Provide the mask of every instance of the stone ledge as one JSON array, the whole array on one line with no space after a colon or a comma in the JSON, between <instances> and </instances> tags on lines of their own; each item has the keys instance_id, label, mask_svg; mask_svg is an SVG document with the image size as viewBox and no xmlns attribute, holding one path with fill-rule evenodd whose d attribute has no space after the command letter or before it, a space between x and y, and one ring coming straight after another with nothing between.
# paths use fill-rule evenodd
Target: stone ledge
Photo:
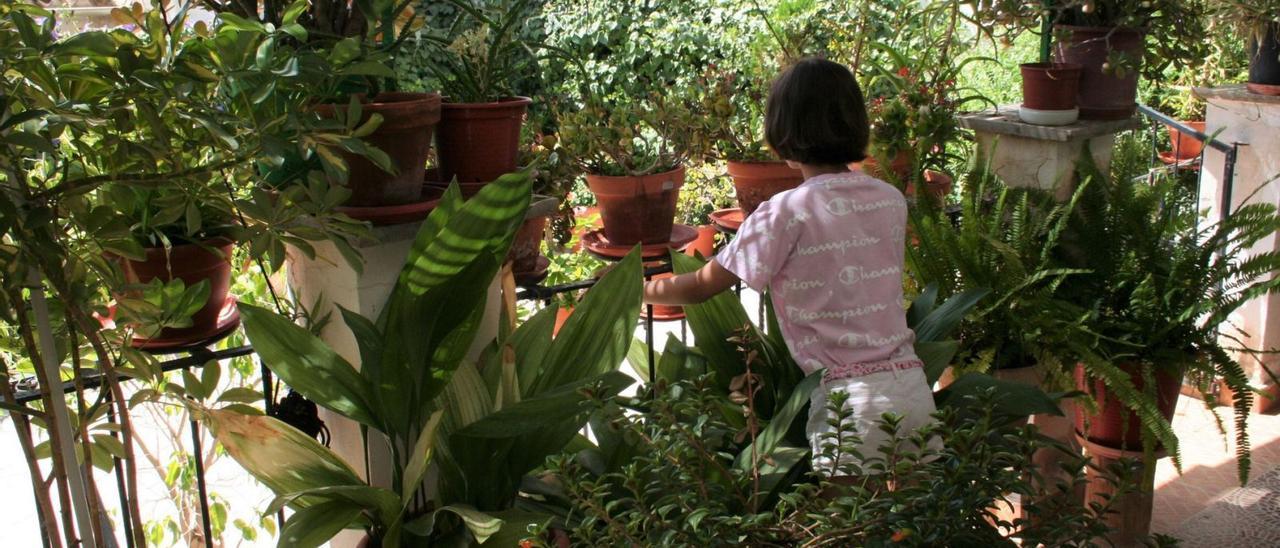
<instances>
[{"instance_id":1,"label":"stone ledge","mask_svg":"<svg viewBox=\"0 0 1280 548\"><path fill-rule=\"evenodd\" d=\"M1109 121L1081 120L1067 126L1040 126L1022 122L1018 116L1018 105L1005 105L979 112L958 115L957 120L959 127L982 132L1048 141L1066 142L1079 141L1142 127L1142 123L1138 116L1123 120Z\"/></svg>"},{"instance_id":2,"label":"stone ledge","mask_svg":"<svg viewBox=\"0 0 1280 548\"><path fill-rule=\"evenodd\" d=\"M1192 92L1197 96L1206 100L1218 99L1222 100L1273 105L1280 105L1280 96L1271 96L1252 93L1247 90L1244 84L1233 84L1224 86L1209 88L1195 87Z\"/></svg>"}]
</instances>

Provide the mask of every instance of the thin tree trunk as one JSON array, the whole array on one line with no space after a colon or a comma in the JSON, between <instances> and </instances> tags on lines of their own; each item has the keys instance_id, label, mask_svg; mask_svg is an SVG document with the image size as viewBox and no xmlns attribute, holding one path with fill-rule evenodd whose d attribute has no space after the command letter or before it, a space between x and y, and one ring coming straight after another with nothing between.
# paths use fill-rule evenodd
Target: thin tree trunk
<instances>
[{"instance_id":1,"label":"thin tree trunk","mask_svg":"<svg viewBox=\"0 0 1280 548\"><path fill-rule=\"evenodd\" d=\"M103 527L102 519L103 513L102 501L96 483L92 458L92 444L89 432L89 414L85 404L85 388L78 337L74 328L68 325L70 343L69 347L73 370L73 377L76 393L77 412L80 418L78 422L83 454L83 466L87 491L89 495L88 500L91 524L97 536L105 535L109 529Z\"/></svg>"}]
</instances>

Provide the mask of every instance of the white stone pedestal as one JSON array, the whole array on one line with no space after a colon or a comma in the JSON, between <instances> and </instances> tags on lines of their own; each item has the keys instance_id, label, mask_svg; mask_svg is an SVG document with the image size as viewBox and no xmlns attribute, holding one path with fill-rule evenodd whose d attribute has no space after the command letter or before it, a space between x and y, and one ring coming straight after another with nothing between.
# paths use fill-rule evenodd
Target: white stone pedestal
<instances>
[{"instance_id":1,"label":"white stone pedestal","mask_svg":"<svg viewBox=\"0 0 1280 548\"><path fill-rule=\"evenodd\" d=\"M342 258L333 245L325 242L316 243L316 259L309 259L295 249L290 250L288 263L289 285L294 301L307 309L316 319L331 313L331 320L320 333L320 337L345 359L360 368L359 350L354 337L343 320L338 305L375 320L381 312L392 290L421 223L374 228L375 241L363 242L356 246L365 261L362 274L357 274ZM370 454L365 454L358 424L321 408L320 417L331 431L330 447L363 476L367 469L373 485L390 486L390 456L385 444L372 442ZM497 336L500 300L498 279L491 287L484 318L470 357L477 357L482 347ZM363 534L356 531L345 531L330 542L333 547L354 547Z\"/></svg>"},{"instance_id":2,"label":"white stone pedestal","mask_svg":"<svg viewBox=\"0 0 1280 548\"><path fill-rule=\"evenodd\" d=\"M1018 118L1018 105L1006 105L996 109L958 116L959 126L975 132L979 156L1004 183L1011 187L1029 187L1055 191L1059 199L1068 199L1074 190L1076 165L1087 146L1095 163L1105 174L1109 167L1116 133L1141 127L1139 120L1135 118L1117 121L1096 121L1082 120L1066 126L1041 126L1024 123Z\"/></svg>"},{"instance_id":3,"label":"white stone pedestal","mask_svg":"<svg viewBox=\"0 0 1280 548\"><path fill-rule=\"evenodd\" d=\"M1250 94L1240 85L1215 88L1198 88L1194 91L1207 101L1206 133L1227 144L1239 144L1229 199L1231 209L1247 203L1280 204L1280 98ZM1280 295L1272 295L1250 301L1232 318L1232 322L1245 332L1243 339L1250 348L1272 351L1280 348ZM1201 209L1209 211L1208 220L1221 219L1223 198L1226 194L1226 153L1206 146L1200 183ZM1254 386L1276 396L1280 396L1280 388L1275 385L1264 368L1280 374L1280 355L1265 355L1259 358L1241 355L1241 359ZM1280 236L1272 235L1256 244L1249 254L1280 249ZM1280 401L1256 397L1255 410L1280 409Z\"/></svg>"}]
</instances>

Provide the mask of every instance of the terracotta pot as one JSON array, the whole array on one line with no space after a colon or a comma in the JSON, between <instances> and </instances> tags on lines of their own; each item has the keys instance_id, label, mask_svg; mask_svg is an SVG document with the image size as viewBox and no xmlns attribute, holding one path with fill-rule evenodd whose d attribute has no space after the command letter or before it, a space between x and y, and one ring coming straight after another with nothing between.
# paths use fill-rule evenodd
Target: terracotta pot
<instances>
[{"instance_id":1,"label":"terracotta pot","mask_svg":"<svg viewBox=\"0 0 1280 548\"><path fill-rule=\"evenodd\" d=\"M573 307L562 306L557 311L555 322L553 329L553 338L558 335L558 334L566 322L572 314L574 309Z\"/></svg>"},{"instance_id":2,"label":"terracotta pot","mask_svg":"<svg viewBox=\"0 0 1280 548\"><path fill-rule=\"evenodd\" d=\"M526 219L517 232L507 257L513 264L513 270L516 274L534 272L537 268L538 259L541 255L541 245L543 241L547 222L546 216Z\"/></svg>"},{"instance_id":3,"label":"terracotta pot","mask_svg":"<svg viewBox=\"0 0 1280 548\"><path fill-rule=\"evenodd\" d=\"M608 176L587 174L586 178L588 186L597 199L602 217L604 234L611 244L630 246L638 243L651 244L661 244L670 240L679 192L685 181L685 170L683 166L668 172L642 176Z\"/></svg>"},{"instance_id":4,"label":"terracotta pot","mask_svg":"<svg viewBox=\"0 0 1280 548\"><path fill-rule=\"evenodd\" d=\"M165 328L155 337L146 340L151 343L180 343L197 342L215 336L220 329L219 316L227 300L231 281L231 259L234 243L228 238L218 237L203 242L204 247L194 244L175 245L167 251L162 247L146 248L146 261L124 261L123 267L126 281L132 284L145 284L157 279L167 282L180 278L188 288L208 279L210 287L209 296L204 306L191 316L192 326L184 328Z\"/></svg>"},{"instance_id":5,"label":"terracotta pot","mask_svg":"<svg viewBox=\"0 0 1280 548\"><path fill-rule=\"evenodd\" d=\"M387 173L362 156L344 152L343 157L349 166L348 187L352 193L346 204L350 206L382 206L407 204L419 201L434 130L440 119L440 95L434 93L385 92L376 96L374 101L362 104L362 123L374 113L382 114L383 123L364 140L388 155L396 169L396 174ZM322 116L333 117L335 110L346 110L346 105L323 104L315 107Z\"/></svg>"},{"instance_id":6,"label":"terracotta pot","mask_svg":"<svg viewBox=\"0 0 1280 548\"><path fill-rule=\"evenodd\" d=\"M879 179L888 180L892 177L896 181L904 181L909 179L911 168L911 161L910 154L904 150L898 152L893 159L889 167L889 171L885 172L874 157L869 156L862 162L849 165L850 169L860 169L870 175Z\"/></svg>"},{"instance_id":7,"label":"terracotta pot","mask_svg":"<svg viewBox=\"0 0 1280 548\"><path fill-rule=\"evenodd\" d=\"M941 199L950 194L952 190L954 181L952 177L944 173L932 170L925 170L924 177L926 189L930 196ZM908 197L913 197L915 193L914 183L909 182L904 193Z\"/></svg>"},{"instance_id":8,"label":"terracotta pot","mask_svg":"<svg viewBox=\"0 0 1280 548\"><path fill-rule=\"evenodd\" d=\"M1204 146L1203 142L1190 135L1184 134L1170 126L1168 130L1171 138L1172 152L1177 159L1183 161L1198 158L1201 154ZM1204 134L1206 127L1205 121L1181 121L1182 124Z\"/></svg>"},{"instance_id":9,"label":"terracotta pot","mask_svg":"<svg viewBox=\"0 0 1280 548\"><path fill-rule=\"evenodd\" d=\"M682 306L662 305L655 305L653 307L653 315L655 320L662 321L677 320L685 317ZM653 280L665 279L674 277L675 273L665 273L652 276ZM641 313L641 317L647 316L647 307L642 307Z\"/></svg>"},{"instance_id":10,"label":"terracotta pot","mask_svg":"<svg viewBox=\"0 0 1280 548\"><path fill-rule=\"evenodd\" d=\"M1079 93L1079 83L1083 67L1078 64L1056 63L1025 63L1020 65L1022 81L1023 106L1031 109L1056 111L1061 110L1074 110L1077 106L1077 97Z\"/></svg>"},{"instance_id":11,"label":"terracotta pot","mask_svg":"<svg viewBox=\"0 0 1280 548\"><path fill-rule=\"evenodd\" d=\"M698 236L685 250L685 254L695 257L700 256L708 259L714 256L715 251L716 236L719 232L713 224L697 226Z\"/></svg>"},{"instance_id":12,"label":"terracotta pot","mask_svg":"<svg viewBox=\"0 0 1280 548\"><path fill-rule=\"evenodd\" d=\"M1138 75L1135 69L1125 71L1123 77L1117 76L1116 71L1103 71L1109 57L1115 54L1140 63L1145 50L1144 33L1138 29L1106 27L1091 27L1055 25L1055 34L1061 37L1056 45L1055 58L1056 62L1078 64L1083 67L1080 79L1078 101L1081 119L1094 120L1121 120L1133 116L1136 111L1136 100L1138 85Z\"/></svg>"},{"instance_id":13,"label":"terracotta pot","mask_svg":"<svg viewBox=\"0 0 1280 548\"><path fill-rule=\"evenodd\" d=\"M1142 444L1142 426L1140 418L1126 407L1106 386L1102 380L1088 378L1083 365L1077 365L1074 375L1077 389L1091 394L1097 402L1099 411L1096 415L1089 415L1084 405L1075 405L1075 428L1091 442L1113 448L1126 449L1140 448ZM1182 374L1170 372L1168 367L1160 367L1153 373L1156 382L1155 391L1158 410L1167 421L1172 419L1181 390ZM1116 366L1130 375L1131 381L1140 393L1145 389L1138 364L1121 363Z\"/></svg>"},{"instance_id":14,"label":"terracotta pot","mask_svg":"<svg viewBox=\"0 0 1280 548\"><path fill-rule=\"evenodd\" d=\"M785 162L779 161L744 162L728 161L727 170L733 181L739 205L746 215L750 215L762 203L778 193L795 188L805 181L801 172L788 166Z\"/></svg>"},{"instance_id":15,"label":"terracotta pot","mask_svg":"<svg viewBox=\"0 0 1280 548\"><path fill-rule=\"evenodd\" d=\"M1272 86L1271 91L1277 90L1274 86L1280 86L1280 24L1269 25L1266 33L1261 40L1250 40L1249 53L1251 59L1248 82L1254 85L1249 88L1256 93L1261 93L1268 90L1263 86Z\"/></svg>"},{"instance_id":16,"label":"terracotta pot","mask_svg":"<svg viewBox=\"0 0 1280 548\"><path fill-rule=\"evenodd\" d=\"M518 152L521 128L526 111L531 99L527 97L513 97L487 103L443 103L441 121L437 134L437 147L440 181L449 182L455 178L462 183L489 182L518 168Z\"/></svg>"}]
</instances>

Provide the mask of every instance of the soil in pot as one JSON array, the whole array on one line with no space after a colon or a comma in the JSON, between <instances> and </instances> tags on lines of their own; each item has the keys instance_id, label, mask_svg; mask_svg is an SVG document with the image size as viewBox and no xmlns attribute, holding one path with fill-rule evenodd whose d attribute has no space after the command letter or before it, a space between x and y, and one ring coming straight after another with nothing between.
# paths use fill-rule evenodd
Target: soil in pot
<instances>
[{"instance_id":1,"label":"soil in pot","mask_svg":"<svg viewBox=\"0 0 1280 548\"><path fill-rule=\"evenodd\" d=\"M1145 46L1143 33L1136 29L1107 27L1091 27L1056 25L1054 34L1059 37L1055 50L1055 60L1060 63L1080 64L1082 68L1079 84L1078 104L1080 109L1080 118L1090 120L1121 120L1133 116L1136 111L1136 100L1138 85L1138 66L1141 62ZM1123 71L1115 70L1108 59L1114 56L1125 58L1130 66Z\"/></svg>"},{"instance_id":2,"label":"soil in pot","mask_svg":"<svg viewBox=\"0 0 1280 548\"><path fill-rule=\"evenodd\" d=\"M520 133L527 108L531 101L529 97L511 97L488 103L443 103L440 122L437 132L437 140L440 181L450 182L456 177L460 183L487 183L518 168L518 153Z\"/></svg>"},{"instance_id":3,"label":"soil in pot","mask_svg":"<svg viewBox=\"0 0 1280 548\"><path fill-rule=\"evenodd\" d=\"M396 169L395 174L387 173L363 156L344 152L343 157L349 168L347 184L352 193L345 205L361 207L399 205L419 202L427 158L429 154L436 125L440 120L441 97L436 93L383 92L361 106L362 123L375 113L381 114L383 122L365 141L386 153ZM322 116L333 117L336 109L345 111L346 105L324 104L315 107Z\"/></svg>"},{"instance_id":4,"label":"soil in pot","mask_svg":"<svg viewBox=\"0 0 1280 548\"><path fill-rule=\"evenodd\" d=\"M685 181L685 170L683 166L668 172L641 176L620 176L586 175L588 186L596 198L601 212L604 234L611 244L621 246L632 246L638 243L657 244L668 242L671 238L679 192Z\"/></svg>"},{"instance_id":5,"label":"soil in pot","mask_svg":"<svg viewBox=\"0 0 1280 548\"><path fill-rule=\"evenodd\" d=\"M1203 142L1191 135L1185 134L1170 126L1168 129L1171 140L1172 150L1173 157L1180 161L1190 160L1198 158L1201 154L1204 146ZM1204 134L1206 127L1205 122L1201 121L1181 121L1182 124Z\"/></svg>"},{"instance_id":6,"label":"soil in pot","mask_svg":"<svg viewBox=\"0 0 1280 548\"><path fill-rule=\"evenodd\" d=\"M1092 394L1098 404L1098 414L1089 415L1085 405L1075 405L1075 429L1084 435L1091 442L1117 449L1133 449L1142 447L1142 420L1120 401L1106 386L1102 380L1089 378L1083 365L1077 365L1074 375L1077 389ZM1172 419L1181 390L1182 374L1169 371L1170 367L1158 367L1154 373L1156 385L1154 389L1158 410L1167 421ZM1116 366L1130 375L1131 381L1139 392L1145 391L1140 365L1132 363L1121 363Z\"/></svg>"},{"instance_id":7,"label":"soil in pot","mask_svg":"<svg viewBox=\"0 0 1280 548\"><path fill-rule=\"evenodd\" d=\"M197 342L208 339L220 333L226 326L219 320L228 299L231 280L231 259L234 244L230 239L220 237L203 241L202 245L192 244L176 245L167 250L163 247L147 248L145 261L124 261L123 266L126 281L131 284L145 284L157 279L167 283L175 279L181 279L188 288L206 280L209 282L210 290L206 304L191 317L192 325L184 328L164 328L156 337L135 341L145 346L171 346Z\"/></svg>"},{"instance_id":8,"label":"soil in pot","mask_svg":"<svg viewBox=\"0 0 1280 548\"><path fill-rule=\"evenodd\" d=\"M788 166L784 161L743 162L728 161L727 170L733 181L739 205L746 215L750 215L760 204L779 193L799 186L804 180L801 172Z\"/></svg>"},{"instance_id":9,"label":"soil in pot","mask_svg":"<svg viewBox=\"0 0 1280 548\"><path fill-rule=\"evenodd\" d=\"M1033 109L1054 111L1071 110L1077 108L1077 97L1079 93L1080 79L1083 68L1080 64L1064 63L1025 63L1020 65L1022 81L1023 106Z\"/></svg>"},{"instance_id":10,"label":"soil in pot","mask_svg":"<svg viewBox=\"0 0 1280 548\"><path fill-rule=\"evenodd\" d=\"M516 234L507 258L513 263L512 269L516 275L532 273L537 270L547 221L547 217L533 217L525 220Z\"/></svg>"}]
</instances>

